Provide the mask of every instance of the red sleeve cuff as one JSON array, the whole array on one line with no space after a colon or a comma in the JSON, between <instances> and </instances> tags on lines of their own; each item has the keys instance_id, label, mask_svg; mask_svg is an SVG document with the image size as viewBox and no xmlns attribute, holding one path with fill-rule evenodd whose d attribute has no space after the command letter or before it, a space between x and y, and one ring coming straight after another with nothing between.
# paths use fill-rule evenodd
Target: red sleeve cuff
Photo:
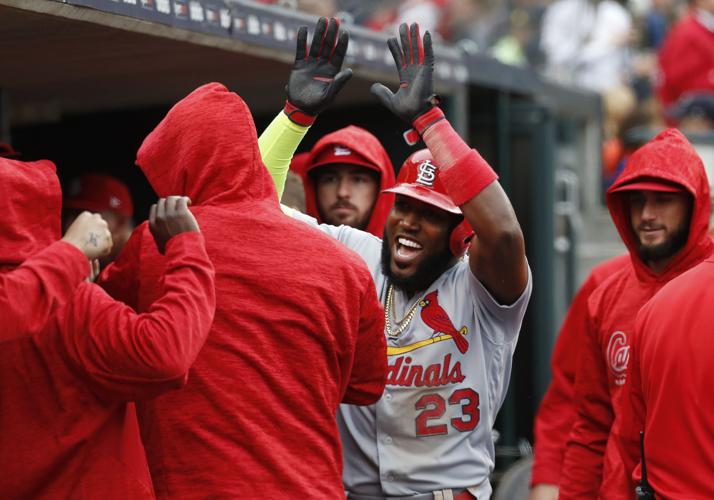
<instances>
[{"instance_id":1,"label":"red sleeve cuff","mask_svg":"<svg viewBox=\"0 0 714 500\"><path fill-rule=\"evenodd\" d=\"M435 106L428 111L417 117L412 124L414 128L418 133L421 136L433 125L445 119L445 115L439 107Z\"/></svg>"},{"instance_id":2,"label":"red sleeve cuff","mask_svg":"<svg viewBox=\"0 0 714 500\"><path fill-rule=\"evenodd\" d=\"M75 284L80 282L89 276L90 270L89 265L89 261L83 252L75 246L65 241L60 240L52 244L49 248L52 252L56 251L58 263L62 263L65 267L67 271L68 281Z\"/></svg>"},{"instance_id":3,"label":"red sleeve cuff","mask_svg":"<svg viewBox=\"0 0 714 500\"><path fill-rule=\"evenodd\" d=\"M298 125L307 127L312 125L316 119L316 115L311 115L301 110L286 100L284 111L290 120Z\"/></svg>"},{"instance_id":4,"label":"red sleeve cuff","mask_svg":"<svg viewBox=\"0 0 714 500\"><path fill-rule=\"evenodd\" d=\"M465 155L448 168L441 171L440 178L450 196L455 204L460 206L467 202L479 194L482 190L493 182L499 178L490 166L480 155L477 151L472 149L469 153Z\"/></svg>"}]
</instances>

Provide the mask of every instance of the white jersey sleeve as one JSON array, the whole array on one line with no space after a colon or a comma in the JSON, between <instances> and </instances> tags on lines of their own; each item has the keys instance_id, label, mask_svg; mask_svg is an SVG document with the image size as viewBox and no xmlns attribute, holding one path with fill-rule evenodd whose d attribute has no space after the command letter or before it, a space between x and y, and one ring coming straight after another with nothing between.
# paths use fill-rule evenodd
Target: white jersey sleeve
<instances>
[{"instance_id":1,"label":"white jersey sleeve","mask_svg":"<svg viewBox=\"0 0 714 500\"><path fill-rule=\"evenodd\" d=\"M516 342L521 328L522 323L532 290L532 281L529 267L528 272L528 280L525 288L518 299L513 303L509 305L500 304L473 274L469 272L470 287L482 321L492 326L484 329L483 335L495 344L500 344Z\"/></svg>"}]
</instances>

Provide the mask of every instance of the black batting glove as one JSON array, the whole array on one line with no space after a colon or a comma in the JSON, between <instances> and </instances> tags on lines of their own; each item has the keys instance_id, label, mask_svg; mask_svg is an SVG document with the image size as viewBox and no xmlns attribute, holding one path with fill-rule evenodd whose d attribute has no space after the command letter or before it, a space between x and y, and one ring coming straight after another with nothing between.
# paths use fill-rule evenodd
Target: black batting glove
<instances>
[{"instance_id":1,"label":"black batting glove","mask_svg":"<svg viewBox=\"0 0 714 500\"><path fill-rule=\"evenodd\" d=\"M397 38L389 38L388 45L396 65L400 80L400 88L396 93L392 93L387 87L378 83L372 85L371 90L384 106L407 123L413 124L416 119L438 105L439 101L438 95L434 93L433 86L434 59L431 36L428 31L424 34L423 43L420 35L419 26L416 22L409 27L404 23L399 26L401 45Z\"/></svg>"},{"instance_id":2,"label":"black batting glove","mask_svg":"<svg viewBox=\"0 0 714 500\"><path fill-rule=\"evenodd\" d=\"M332 18L320 18L317 23L309 50L307 48L307 26L301 26L298 31L295 62L286 88L287 96L285 112L292 121L300 125L307 126L313 123L317 115L328 106L352 75L352 69L341 70L348 47L349 35L347 31L339 29L339 20Z\"/></svg>"}]
</instances>

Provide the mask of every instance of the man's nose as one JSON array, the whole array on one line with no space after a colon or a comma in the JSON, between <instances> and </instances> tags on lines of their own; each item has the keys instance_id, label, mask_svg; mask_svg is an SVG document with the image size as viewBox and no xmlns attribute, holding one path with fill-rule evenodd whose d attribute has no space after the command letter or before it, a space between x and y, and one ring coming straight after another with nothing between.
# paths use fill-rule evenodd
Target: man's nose
<instances>
[{"instance_id":1,"label":"man's nose","mask_svg":"<svg viewBox=\"0 0 714 500\"><path fill-rule=\"evenodd\" d=\"M649 201L645 201L642 207L641 217L643 221L652 221L656 219L657 215L656 208L653 203Z\"/></svg>"},{"instance_id":2,"label":"man's nose","mask_svg":"<svg viewBox=\"0 0 714 500\"><path fill-rule=\"evenodd\" d=\"M350 196L349 182L347 178L343 177L338 180L337 191L337 196L342 199L351 197Z\"/></svg>"},{"instance_id":3,"label":"man's nose","mask_svg":"<svg viewBox=\"0 0 714 500\"><path fill-rule=\"evenodd\" d=\"M408 212L401 218L400 223L402 226L409 230L415 231L419 229L419 218L415 212Z\"/></svg>"}]
</instances>

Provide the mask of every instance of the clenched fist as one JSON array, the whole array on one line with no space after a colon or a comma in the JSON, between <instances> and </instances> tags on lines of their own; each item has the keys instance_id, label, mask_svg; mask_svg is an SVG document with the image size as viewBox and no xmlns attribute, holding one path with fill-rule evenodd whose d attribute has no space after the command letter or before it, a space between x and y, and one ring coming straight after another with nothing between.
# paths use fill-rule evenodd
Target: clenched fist
<instances>
[{"instance_id":1,"label":"clenched fist","mask_svg":"<svg viewBox=\"0 0 714 500\"><path fill-rule=\"evenodd\" d=\"M172 237L181 233L191 231L200 232L199 226L193 215L188 208L191 202L190 198L183 196L171 196L159 199L157 203L152 205L150 209L149 222L150 230L155 240L157 247L162 254L164 253L166 244Z\"/></svg>"},{"instance_id":2,"label":"clenched fist","mask_svg":"<svg viewBox=\"0 0 714 500\"><path fill-rule=\"evenodd\" d=\"M106 221L98 214L83 211L68 228L62 240L67 242L75 246L86 255L89 260L96 259L107 254L111 251L113 244L112 238Z\"/></svg>"}]
</instances>

